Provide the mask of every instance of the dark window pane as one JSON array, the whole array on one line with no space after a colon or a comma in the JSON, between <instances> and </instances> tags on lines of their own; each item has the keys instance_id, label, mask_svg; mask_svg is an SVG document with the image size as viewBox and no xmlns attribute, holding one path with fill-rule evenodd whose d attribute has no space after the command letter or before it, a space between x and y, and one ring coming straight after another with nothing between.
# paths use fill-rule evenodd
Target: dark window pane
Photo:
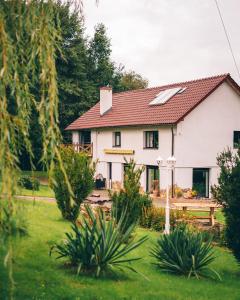
<instances>
[{"instance_id":1,"label":"dark window pane","mask_svg":"<svg viewBox=\"0 0 240 300\"><path fill-rule=\"evenodd\" d=\"M158 148L158 131L146 131L145 134L145 148Z\"/></svg>"},{"instance_id":2,"label":"dark window pane","mask_svg":"<svg viewBox=\"0 0 240 300\"><path fill-rule=\"evenodd\" d=\"M195 190L200 197L204 197L208 198L209 196L209 169L194 168L193 171L193 190Z\"/></svg>"},{"instance_id":3,"label":"dark window pane","mask_svg":"<svg viewBox=\"0 0 240 300\"><path fill-rule=\"evenodd\" d=\"M91 131L84 131L80 132L80 143L83 144L91 144Z\"/></svg>"},{"instance_id":4,"label":"dark window pane","mask_svg":"<svg viewBox=\"0 0 240 300\"><path fill-rule=\"evenodd\" d=\"M234 148L240 148L240 131L234 131L234 137L233 144Z\"/></svg>"},{"instance_id":5,"label":"dark window pane","mask_svg":"<svg viewBox=\"0 0 240 300\"><path fill-rule=\"evenodd\" d=\"M121 146L121 132L114 132L114 138L113 136L114 140L113 146L117 147Z\"/></svg>"},{"instance_id":6,"label":"dark window pane","mask_svg":"<svg viewBox=\"0 0 240 300\"><path fill-rule=\"evenodd\" d=\"M155 131L153 132L154 136L153 141L154 145L153 146L154 148L158 148L158 131Z\"/></svg>"}]
</instances>

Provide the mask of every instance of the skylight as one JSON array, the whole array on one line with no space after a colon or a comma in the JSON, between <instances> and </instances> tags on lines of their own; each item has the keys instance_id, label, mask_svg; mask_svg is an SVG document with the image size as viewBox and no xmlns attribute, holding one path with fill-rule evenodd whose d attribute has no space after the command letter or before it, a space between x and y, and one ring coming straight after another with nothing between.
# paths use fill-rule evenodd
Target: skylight
<instances>
[{"instance_id":1,"label":"skylight","mask_svg":"<svg viewBox=\"0 0 240 300\"><path fill-rule=\"evenodd\" d=\"M180 94L180 93L184 92L186 88L178 87L174 88L173 88L162 91L158 94L157 93L156 98L152 100L149 104L150 105L159 105L163 104L171 98L178 93Z\"/></svg>"}]
</instances>

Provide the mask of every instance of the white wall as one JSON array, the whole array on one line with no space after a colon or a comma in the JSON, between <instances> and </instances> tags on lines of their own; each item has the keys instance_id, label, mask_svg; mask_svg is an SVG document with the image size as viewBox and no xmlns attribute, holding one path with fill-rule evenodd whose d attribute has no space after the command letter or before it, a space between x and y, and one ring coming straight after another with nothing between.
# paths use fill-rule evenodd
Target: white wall
<instances>
[{"instance_id":1,"label":"white wall","mask_svg":"<svg viewBox=\"0 0 240 300\"><path fill-rule=\"evenodd\" d=\"M118 163L112 163L112 180L115 181L122 181L123 177L123 168L122 164Z\"/></svg>"},{"instance_id":2,"label":"white wall","mask_svg":"<svg viewBox=\"0 0 240 300\"><path fill-rule=\"evenodd\" d=\"M133 157L134 159L139 166L146 165L157 165L156 160L159 155L166 159L171 153L171 130L170 126L163 126L161 127L149 127L145 128L141 127L135 128L123 128L105 129L93 131L91 136L93 144L93 159L98 160L96 173L102 173L104 177L108 178L108 171L107 162L112 162L112 175L113 181L123 181L123 164L125 163L124 158L125 156L128 160ZM144 131L149 131L152 130L159 130L159 149L144 149ZM134 155L105 154L104 149L114 149L133 150L135 151ZM113 147L113 131L121 131L121 147L119 148ZM146 170L141 179L141 184L145 189L146 183Z\"/></svg>"},{"instance_id":3,"label":"white wall","mask_svg":"<svg viewBox=\"0 0 240 300\"><path fill-rule=\"evenodd\" d=\"M180 168L176 167L175 172L175 184L180 187L183 188L192 188L192 176L193 172L192 168L186 168L188 167L182 168Z\"/></svg>"},{"instance_id":4,"label":"white wall","mask_svg":"<svg viewBox=\"0 0 240 300\"><path fill-rule=\"evenodd\" d=\"M153 127L149 128L115 128L114 130L110 129L101 130L97 131L97 138L98 158L100 161L113 162L117 162L124 163L124 155L112 154L105 154L104 149L113 149L135 150L134 155L125 155L128 160L131 157L133 157L137 163L147 165L156 165L156 158L160 155L166 159L169 155L169 150L171 150L171 132L170 127L159 127L161 128ZM143 149L144 145L143 142L144 130L159 130L159 149ZM121 131L121 147L117 148L113 147L113 131Z\"/></svg>"},{"instance_id":5,"label":"white wall","mask_svg":"<svg viewBox=\"0 0 240 300\"><path fill-rule=\"evenodd\" d=\"M175 139L175 155L177 160L176 179L176 183L183 188L189 186L192 179L192 174L189 168L210 168L210 185L217 183L218 171L216 163L216 158L219 153L228 147L233 147L233 130L240 130L240 97L232 87L230 87L228 83L224 83L218 88L206 99L188 115L186 116L184 120L177 125L177 131Z\"/></svg>"}]
</instances>

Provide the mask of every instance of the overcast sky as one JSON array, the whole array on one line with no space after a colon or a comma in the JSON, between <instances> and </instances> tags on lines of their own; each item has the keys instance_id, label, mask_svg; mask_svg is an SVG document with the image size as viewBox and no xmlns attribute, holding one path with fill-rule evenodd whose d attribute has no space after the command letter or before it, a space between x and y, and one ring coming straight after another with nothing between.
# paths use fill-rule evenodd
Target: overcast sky
<instances>
[{"instance_id":1,"label":"overcast sky","mask_svg":"<svg viewBox=\"0 0 240 300\"><path fill-rule=\"evenodd\" d=\"M127 69L133 69L149 80L149 86L155 86L167 83L194 79L223 73L230 72L233 78L240 83L230 52L219 17L214 0L100 0L97 7L94 0L84 0L84 6L85 22L87 34L93 36L94 26L101 21L107 26L107 35L111 38L112 50L112 59L118 63L123 63ZM240 0L218 0L219 4L232 44L238 64L240 69Z\"/></svg>"}]
</instances>

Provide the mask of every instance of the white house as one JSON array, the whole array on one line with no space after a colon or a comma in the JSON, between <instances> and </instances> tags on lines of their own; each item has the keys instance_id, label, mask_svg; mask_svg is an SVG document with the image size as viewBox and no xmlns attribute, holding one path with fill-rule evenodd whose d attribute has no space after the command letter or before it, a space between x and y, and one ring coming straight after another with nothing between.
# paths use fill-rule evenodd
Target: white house
<instances>
[{"instance_id":1,"label":"white house","mask_svg":"<svg viewBox=\"0 0 240 300\"><path fill-rule=\"evenodd\" d=\"M240 87L228 74L158 87L112 94L112 89L108 87L100 88L100 101L93 107L66 128L72 131L72 143L87 144L92 144L92 158L98 161L96 173L101 173L107 180L108 185L114 181L122 182L124 171L124 157L128 158L132 157L138 164L146 167L141 179L142 187L147 191L151 190L153 180L158 180L159 176L157 161L158 155L166 160L169 156L174 155L177 161L174 174L172 174L172 183L182 188L196 188L202 196L209 197L211 185L217 182L218 170L216 163L216 155L228 147L237 148L240 144ZM166 188L167 173L160 169L160 188Z\"/></svg>"}]
</instances>

